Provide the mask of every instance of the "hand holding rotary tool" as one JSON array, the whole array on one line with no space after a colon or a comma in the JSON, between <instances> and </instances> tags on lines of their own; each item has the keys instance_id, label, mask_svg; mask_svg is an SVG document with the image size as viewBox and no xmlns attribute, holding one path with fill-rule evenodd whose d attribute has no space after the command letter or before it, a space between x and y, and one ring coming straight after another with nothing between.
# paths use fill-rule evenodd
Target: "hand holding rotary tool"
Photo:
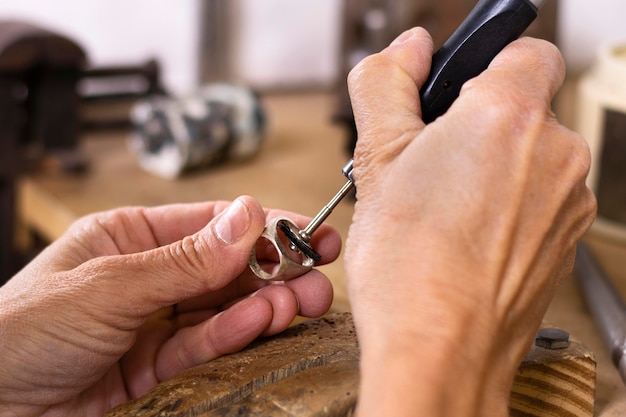
<instances>
[{"instance_id":1,"label":"hand holding rotary tool","mask_svg":"<svg viewBox=\"0 0 626 417\"><path fill-rule=\"evenodd\" d=\"M537 17L538 11L547 0L480 0L460 26L433 56L431 69L428 79L420 91L420 98L423 121L428 124L447 111L459 94L463 84L486 69L495 56L507 45L519 37ZM323 209L317 214L306 228L300 229L288 219L284 218L275 219L267 225L261 238L270 242L275 248L278 254L278 264L263 267L259 262L254 248L251 253L249 263L251 269L259 278L270 280L288 280L301 275L312 268L321 257L310 244L311 236L332 212L337 205L354 187L353 170L353 159L342 170L348 181Z\"/></svg>"}]
</instances>

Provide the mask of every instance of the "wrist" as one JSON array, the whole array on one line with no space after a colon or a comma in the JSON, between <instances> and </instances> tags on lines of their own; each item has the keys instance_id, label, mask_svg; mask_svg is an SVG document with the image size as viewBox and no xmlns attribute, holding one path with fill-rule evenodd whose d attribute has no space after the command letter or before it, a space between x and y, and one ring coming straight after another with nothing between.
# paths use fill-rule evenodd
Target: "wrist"
<instances>
[{"instance_id":1,"label":"wrist","mask_svg":"<svg viewBox=\"0 0 626 417\"><path fill-rule=\"evenodd\" d=\"M501 362L494 353L498 349L489 343L493 339L477 337L481 331L465 323L450 324L437 331L437 326L429 325L403 329L396 324L378 333L369 322L367 331L359 335L361 342L361 382L357 413L358 417L387 415L402 416L427 415L433 417L453 416L457 417L508 416L508 398L516 364L507 355ZM482 343L481 339L489 342Z\"/></svg>"}]
</instances>

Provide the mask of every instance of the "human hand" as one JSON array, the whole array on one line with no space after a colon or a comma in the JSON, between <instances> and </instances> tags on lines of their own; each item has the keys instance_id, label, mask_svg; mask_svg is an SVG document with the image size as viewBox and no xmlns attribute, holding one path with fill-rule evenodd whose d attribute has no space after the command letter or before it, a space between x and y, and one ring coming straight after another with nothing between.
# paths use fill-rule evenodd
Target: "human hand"
<instances>
[{"instance_id":1,"label":"human hand","mask_svg":"<svg viewBox=\"0 0 626 417\"><path fill-rule=\"evenodd\" d=\"M527 351L560 282L571 272L575 243L589 227L595 215L595 199L584 183L591 159L584 139L559 124L549 106L564 78L564 63L556 48L546 42L526 38L518 40L501 52L483 74L467 82L447 113L425 127L420 117L419 89L428 75L433 45L428 33L416 28L403 34L387 49L362 61L350 74L349 85L358 132L353 174L358 191L355 212L346 244L345 260L348 289L362 352L358 415L508 416L508 397L516 368Z\"/></svg>"},{"instance_id":2,"label":"human hand","mask_svg":"<svg viewBox=\"0 0 626 417\"><path fill-rule=\"evenodd\" d=\"M0 416L99 416L114 406L143 394L156 384L188 368L241 349L260 335L269 335L285 330L297 314L313 317L325 314L332 300L332 286L321 272L313 270L298 278L284 283L270 283L254 277L247 264L249 255L268 218L285 215L303 228L309 219L290 213L263 210L252 197L241 197L231 204L222 202L164 206L155 208L125 208L88 216L78 221L58 240L0 289L0 349L3 353L0 371ZM329 226L323 225L315 234L313 243L323 257L321 263L330 262L338 256L341 244L339 234Z\"/></svg>"}]
</instances>

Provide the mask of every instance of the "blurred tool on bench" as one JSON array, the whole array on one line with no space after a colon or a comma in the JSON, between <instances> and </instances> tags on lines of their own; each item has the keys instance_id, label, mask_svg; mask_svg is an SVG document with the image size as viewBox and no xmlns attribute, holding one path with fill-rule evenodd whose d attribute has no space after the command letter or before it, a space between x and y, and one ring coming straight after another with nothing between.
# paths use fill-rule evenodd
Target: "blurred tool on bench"
<instances>
[{"instance_id":1,"label":"blurred tool on bench","mask_svg":"<svg viewBox=\"0 0 626 417\"><path fill-rule=\"evenodd\" d=\"M147 172L166 179L174 179L192 170L212 166L226 160L233 161L245 160L255 155L260 148L265 131L265 113L256 94L244 86L227 83L211 83L200 88L192 94L182 97L168 97L161 95L153 95L142 99L135 103L131 109L132 133L128 139L129 146L141 167Z\"/></svg>"}]
</instances>

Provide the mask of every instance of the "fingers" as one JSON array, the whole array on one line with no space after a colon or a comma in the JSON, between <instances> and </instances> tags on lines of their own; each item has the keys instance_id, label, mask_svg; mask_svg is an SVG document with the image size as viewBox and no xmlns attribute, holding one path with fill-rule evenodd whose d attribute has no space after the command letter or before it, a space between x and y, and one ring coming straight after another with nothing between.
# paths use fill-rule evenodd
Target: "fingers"
<instances>
[{"instance_id":1,"label":"fingers","mask_svg":"<svg viewBox=\"0 0 626 417\"><path fill-rule=\"evenodd\" d=\"M420 113L419 88L425 81L430 68L433 45L429 34L420 27L405 32L388 47L379 53L369 56L359 63L349 74L348 83L355 119L358 129L359 143L355 155L355 172L361 157L384 158L397 154L404 144L424 126L419 117Z\"/></svg>"},{"instance_id":2,"label":"fingers","mask_svg":"<svg viewBox=\"0 0 626 417\"><path fill-rule=\"evenodd\" d=\"M298 314L309 317L322 316L328 309L332 301L332 286L328 278L318 271L312 271L309 274L285 283L278 283L262 288L249 297L232 304L229 308L205 321L180 330L164 344L158 354L156 373L158 380L162 380L190 367L195 366L223 355L240 350L259 336L276 334L286 329ZM191 323L178 321L178 325ZM202 317L201 313L196 313L198 318ZM189 319L186 312L184 321Z\"/></svg>"},{"instance_id":3,"label":"fingers","mask_svg":"<svg viewBox=\"0 0 626 417\"><path fill-rule=\"evenodd\" d=\"M256 285L229 286L227 294L213 293L182 302L177 305L177 328L196 325L208 319L220 311L228 308L243 298L251 296L261 296L272 302L275 322L268 333L275 333L281 330L274 330L282 326L275 324L283 321L275 316L282 314L282 307L283 301L274 302L277 298L270 296L278 294L293 298L296 309L294 314L289 313L286 322L291 322L295 314L307 317L318 317L326 313L330 307L333 299L333 288L329 279L318 270L312 270L306 274L293 280L282 282L270 282L257 279L248 281ZM289 289L292 295L284 291L278 292L277 288ZM292 313L293 309L290 307L285 310Z\"/></svg>"},{"instance_id":4,"label":"fingers","mask_svg":"<svg viewBox=\"0 0 626 417\"><path fill-rule=\"evenodd\" d=\"M272 317L271 322L261 335L267 336L278 333L286 329L291 323L300 310L298 299L290 289L284 285L271 285L264 288L255 293L252 297L259 297L265 299L272 307Z\"/></svg>"},{"instance_id":5,"label":"fingers","mask_svg":"<svg viewBox=\"0 0 626 417\"><path fill-rule=\"evenodd\" d=\"M462 122L461 129L473 129L477 131L482 127L497 130L516 132L526 130L532 125L540 126L548 121L556 124L555 117L551 109L551 104L554 96L562 84L565 72L564 61L557 48L548 42L530 38L522 38L510 44L497 56L483 73L465 83L462 88L459 97L443 117L447 119L455 119ZM526 135L512 134L506 137L509 144L515 145L520 141L529 142ZM441 123L451 124L442 120ZM538 128L537 133L542 133Z\"/></svg>"},{"instance_id":6,"label":"fingers","mask_svg":"<svg viewBox=\"0 0 626 417\"><path fill-rule=\"evenodd\" d=\"M192 313L196 311L204 311L208 308L223 308L227 304L253 293L264 287L274 284L273 282L260 279L254 275L250 269L246 268L242 274L218 291L212 292L177 303L178 313ZM300 314L309 317L315 317L326 312L329 307L323 303L332 302L332 287L327 277L315 269L296 279L288 281L285 284L298 294L309 297L302 301L302 309ZM324 224L315 234L312 243L322 256L321 265L335 260L340 252L341 248L341 240L335 229L328 228L328 233L323 233ZM269 260L276 261L273 257L275 250L265 255L256 252L257 259L267 258ZM317 303L309 307L308 298L311 298L311 302Z\"/></svg>"},{"instance_id":7,"label":"fingers","mask_svg":"<svg viewBox=\"0 0 626 417\"><path fill-rule=\"evenodd\" d=\"M381 120L387 117L397 117L398 111L405 112L410 116L414 116L419 110L418 89L425 81L429 72L432 54L432 40L427 32L421 28L414 28L403 33L389 46L379 53L371 55L362 60L350 73L348 77L348 84L357 125L375 128L377 124L375 119ZM406 91L406 95L393 96L388 93L398 91Z\"/></svg>"},{"instance_id":8,"label":"fingers","mask_svg":"<svg viewBox=\"0 0 626 417\"><path fill-rule=\"evenodd\" d=\"M412 142L423 127L419 114L419 89L426 78L429 70L433 43L425 32L419 28L406 32L386 49L363 60L349 75L350 93L359 135L359 142L355 151L355 181L368 181L385 169L385 163L396 157L408 143ZM453 105L450 110L465 123L486 126L504 112L508 111L514 114L520 123L534 117L551 118L550 102L564 79L564 62L558 50L548 42L525 38L512 43L500 53L483 74L467 82L463 88L460 97ZM475 115L474 121L462 116L467 114ZM359 169L363 165L368 167L363 170ZM367 174L367 180L361 177Z\"/></svg>"},{"instance_id":9,"label":"fingers","mask_svg":"<svg viewBox=\"0 0 626 417\"><path fill-rule=\"evenodd\" d=\"M184 370L223 355L241 350L265 331L272 322L272 304L262 297L252 297L243 300L198 326L185 328L181 330L164 344L160 350L156 360L156 376L158 381L162 381Z\"/></svg>"},{"instance_id":10,"label":"fingers","mask_svg":"<svg viewBox=\"0 0 626 417\"><path fill-rule=\"evenodd\" d=\"M52 246L72 247L70 252L61 258L69 257L68 267L74 267L93 257L120 254L130 254L145 251L173 243L197 232L205 227L208 223L231 205L229 201L218 201L190 204L176 204L153 207L129 207L98 213L84 217L73 224L68 232ZM265 210L265 216L269 219L279 216L287 217L302 227L308 224L309 218L298 214L279 210ZM330 226L322 225L313 238L321 240L337 239L336 232ZM58 255L58 249L51 257Z\"/></svg>"},{"instance_id":11,"label":"fingers","mask_svg":"<svg viewBox=\"0 0 626 417\"><path fill-rule=\"evenodd\" d=\"M329 279L319 271L313 270L305 275L296 279L285 282L286 286L291 289L298 298L299 310L298 314L302 316L314 318L319 317L326 313L330 307L333 299L333 287Z\"/></svg>"},{"instance_id":12,"label":"fingers","mask_svg":"<svg viewBox=\"0 0 626 417\"><path fill-rule=\"evenodd\" d=\"M174 304L184 299L220 289L246 269L249 253L265 225L265 213L259 204L250 196L237 199L199 231L173 243L147 251L125 255L98 257L88 261L68 273L70 279L77 276L89 283L92 294L89 298L90 302L101 304L100 308L117 316L132 317L144 317L162 307ZM124 287L124 297L114 296Z\"/></svg>"},{"instance_id":13,"label":"fingers","mask_svg":"<svg viewBox=\"0 0 626 417\"><path fill-rule=\"evenodd\" d=\"M272 322L262 335L271 335L281 332L287 328L298 314L307 317L319 317L327 312L332 302L333 294L332 285L327 277L319 271L313 270L304 276L288 281L267 286L254 293L253 297L262 297L272 305L273 311Z\"/></svg>"},{"instance_id":14,"label":"fingers","mask_svg":"<svg viewBox=\"0 0 626 417\"><path fill-rule=\"evenodd\" d=\"M210 220L207 225L196 232L170 244L141 252L120 256L101 256L86 262L72 271L71 276L93 277L94 293L108 294L95 302L107 303L101 308L123 315L136 316L139 312L144 317L161 307L171 305L183 300L222 289L239 276L248 274L248 257L263 229L266 221L266 213L252 197L240 197ZM147 211L145 217L151 219L138 226L125 222L126 229L134 229L122 235L120 231L105 242L118 245L118 241L136 241L147 234L153 243L143 242L138 245L157 246L162 239L175 237L171 232L158 232L157 219L167 212L163 211ZM337 257L341 246L338 232L325 224L314 236L314 243L323 255L323 261L327 262ZM126 293L126 297L112 297L122 286ZM301 216L294 216L299 224L305 224L307 219ZM196 224L192 222L182 228L187 230ZM204 217L211 216L204 206ZM112 227L106 230L113 230L117 232L120 228ZM219 305L225 304L222 295Z\"/></svg>"},{"instance_id":15,"label":"fingers","mask_svg":"<svg viewBox=\"0 0 626 417\"><path fill-rule=\"evenodd\" d=\"M131 398L137 398L143 395L155 386L159 381L157 378L155 367L155 360L162 344L172 336L175 330L174 325L171 321L171 309L163 309L152 316L138 331L135 343L132 347L120 360L120 368L126 383L126 389Z\"/></svg>"},{"instance_id":16,"label":"fingers","mask_svg":"<svg viewBox=\"0 0 626 417\"><path fill-rule=\"evenodd\" d=\"M562 84L565 76L565 66L564 61L556 46L546 41L532 38L521 38L507 46L503 51L499 53L486 70L479 76L465 83L461 91L461 96L471 90L480 88L480 93L492 100L496 100L504 105L509 102L519 105L519 97L529 100L537 99L549 108L551 100ZM495 84L499 88L492 88Z\"/></svg>"}]
</instances>

